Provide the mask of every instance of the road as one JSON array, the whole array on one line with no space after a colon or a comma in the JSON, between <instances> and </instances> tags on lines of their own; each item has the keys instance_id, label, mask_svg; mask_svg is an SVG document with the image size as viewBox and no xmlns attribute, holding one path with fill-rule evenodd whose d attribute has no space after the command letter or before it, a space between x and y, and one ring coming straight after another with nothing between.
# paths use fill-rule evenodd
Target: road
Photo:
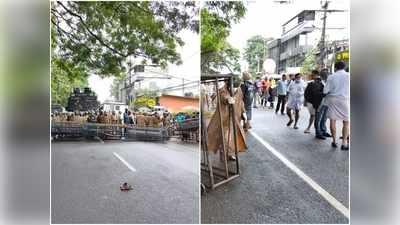
<instances>
[{"instance_id":1,"label":"road","mask_svg":"<svg viewBox=\"0 0 400 225\"><path fill-rule=\"evenodd\" d=\"M132 142L113 141L104 143L96 142L58 142L52 143L52 168L51 181L52 185L51 198L51 211L52 223L132 223L199 223L199 174L199 155L198 146L193 144L183 144L171 141L166 143ZM132 185L133 190L126 192L121 192L119 187L122 182L127 182Z\"/></svg>"},{"instance_id":2,"label":"road","mask_svg":"<svg viewBox=\"0 0 400 225\"><path fill-rule=\"evenodd\" d=\"M349 206L349 152L331 148L329 140L314 139L313 128L311 134L303 133L308 121L308 111L304 108L301 112L298 130L285 126L288 120L287 116L276 114L271 110L256 109L253 113L252 133L247 133L248 151L240 154L241 176L229 183L203 194L201 200L201 223L346 223L350 221L334 205L328 202L327 195L322 195L300 176L290 167L269 150L262 142L266 143L288 160L290 165L293 165L325 191L330 194L336 202L347 210Z\"/></svg>"}]
</instances>

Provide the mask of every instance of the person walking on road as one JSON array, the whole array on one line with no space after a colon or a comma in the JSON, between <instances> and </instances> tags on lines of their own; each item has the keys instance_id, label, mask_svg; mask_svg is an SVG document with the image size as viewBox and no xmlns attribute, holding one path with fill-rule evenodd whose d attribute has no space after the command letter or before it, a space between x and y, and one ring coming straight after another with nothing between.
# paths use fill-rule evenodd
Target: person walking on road
<instances>
[{"instance_id":1,"label":"person walking on road","mask_svg":"<svg viewBox=\"0 0 400 225\"><path fill-rule=\"evenodd\" d=\"M335 63L335 73L329 76L323 91L326 96L326 104L328 107L327 116L330 120L330 128L332 136L332 147L337 148L336 137L336 121L338 120L343 121L342 134L342 143L341 150L348 150L349 148L348 142L349 130L349 74L344 70L346 66L345 62L341 61Z\"/></svg>"},{"instance_id":2,"label":"person walking on road","mask_svg":"<svg viewBox=\"0 0 400 225\"><path fill-rule=\"evenodd\" d=\"M324 140L327 138L325 137L331 137L331 136L327 131L326 125L327 117L326 115L328 107L325 103L325 99L324 97L325 95L323 93L323 97L319 107L317 108L316 113L314 125L316 138ZM320 73L321 81L324 85L328 76L328 70L326 69L322 69Z\"/></svg>"},{"instance_id":3,"label":"person walking on road","mask_svg":"<svg viewBox=\"0 0 400 225\"><path fill-rule=\"evenodd\" d=\"M280 109L282 115L284 115L284 111L286 103L287 91L287 83L286 76L284 73L282 76L282 79L278 81L277 86L277 90L278 100L275 112L278 113L279 109Z\"/></svg>"},{"instance_id":4,"label":"person walking on road","mask_svg":"<svg viewBox=\"0 0 400 225\"><path fill-rule=\"evenodd\" d=\"M261 97L260 99L261 93L261 80L259 76L257 76L254 82L254 92L253 96L254 102L254 108L258 108L259 104L260 106Z\"/></svg>"},{"instance_id":5,"label":"person walking on road","mask_svg":"<svg viewBox=\"0 0 400 225\"><path fill-rule=\"evenodd\" d=\"M243 75L243 82L240 86L241 89L243 94L243 100L247 119L245 124L244 125L244 129L245 131L252 128L251 127L250 122L252 118L252 107L254 90L254 86L250 79L252 78L248 72L244 72Z\"/></svg>"},{"instance_id":6,"label":"person walking on road","mask_svg":"<svg viewBox=\"0 0 400 225\"><path fill-rule=\"evenodd\" d=\"M267 106L267 102L269 94L268 90L270 85L268 79L268 78L266 75L265 77L261 82L261 92L262 90L261 104L262 108L266 107Z\"/></svg>"},{"instance_id":7,"label":"person walking on road","mask_svg":"<svg viewBox=\"0 0 400 225\"><path fill-rule=\"evenodd\" d=\"M274 105L276 93L276 89L275 80L272 78L270 78L269 81L270 87L269 85L268 92L269 94L268 101L270 104L269 108L272 109L274 108Z\"/></svg>"},{"instance_id":8,"label":"person walking on road","mask_svg":"<svg viewBox=\"0 0 400 225\"><path fill-rule=\"evenodd\" d=\"M321 103L323 96L323 90L324 86L319 75L319 73L317 70L313 70L311 74L312 76L313 81L309 82L305 90L305 95L304 93L305 100L305 104L309 112L310 116L308 127L305 129L304 133L310 133L310 129L314 122L315 118L316 111Z\"/></svg>"},{"instance_id":9,"label":"person walking on road","mask_svg":"<svg viewBox=\"0 0 400 225\"><path fill-rule=\"evenodd\" d=\"M293 122L292 114L291 112L293 109L295 113L294 128L294 129L298 129L297 122L298 124L299 117L299 113L304 101L304 91L305 87L304 83L301 79L301 75L302 74L298 73L295 76L295 81L290 84L288 88L288 97L287 110L287 114L289 118L289 123L288 121L287 126L290 126Z\"/></svg>"}]
</instances>

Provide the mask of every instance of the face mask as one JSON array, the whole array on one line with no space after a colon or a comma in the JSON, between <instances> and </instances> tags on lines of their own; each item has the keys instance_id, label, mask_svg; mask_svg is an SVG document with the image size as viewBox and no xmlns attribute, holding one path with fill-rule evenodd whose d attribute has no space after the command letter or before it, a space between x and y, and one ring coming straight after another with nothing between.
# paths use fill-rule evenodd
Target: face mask
<instances>
[{"instance_id":1,"label":"face mask","mask_svg":"<svg viewBox=\"0 0 400 225\"><path fill-rule=\"evenodd\" d=\"M301 83L299 82L301 81L296 79L295 82L297 83Z\"/></svg>"}]
</instances>

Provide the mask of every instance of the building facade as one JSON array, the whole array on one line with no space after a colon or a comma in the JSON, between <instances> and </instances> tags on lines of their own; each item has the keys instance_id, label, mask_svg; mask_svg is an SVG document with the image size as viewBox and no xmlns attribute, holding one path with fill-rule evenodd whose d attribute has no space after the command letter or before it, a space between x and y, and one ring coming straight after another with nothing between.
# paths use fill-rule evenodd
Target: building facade
<instances>
[{"instance_id":1,"label":"building facade","mask_svg":"<svg viewBox=\"0 0 400 225\"><path fill-rule=\"evenodd\" d=\"M199 98L197 97L185 97L173 95L164 95L163 93L163 95L159 97L159 105L164 107L168 109L170 112L174 113L192 110L193 111L198 111L199 109Z\"/></svg>"},{"instance_id":2,"label":"building facade","mask_svg":"<svg viewBox=\"0 0 400 225\"><path fill-rule=\"evenodd\" d=\"M317 46L321 38L322 32L324 12L323 10L303 10L282 25L282 33L281 37L267 43L268 57L275 60L277 66L275 73L283 73L291 71L299 71L304 61L306 54L315 48L314 54L319 54ZM343 10L328 10L327 14L325 36L326 43L333 42L339 40L348 40L348 24L347 12Z\"/></svg>"},{"instance_id":3,"label":"building facade","mask_svg":"<svg viewBox=\"0 0 400 225\"><path fill-rule=\"evenodd\" d=\"M162 94L166 94L179 96L186 97L184 96L194 97L199 95L198 81L188 81L184 78L176 77L168 74L168 70L163 70L158 67L152 67L142 66L128 74L124 80L120 81L118 88L119 92L116 101L123 102L129 105L131 105L139 95L144 93L137 93L144 90L152 92L156 92L156 96L161 96Z\"/></svg>"}]
</instances>

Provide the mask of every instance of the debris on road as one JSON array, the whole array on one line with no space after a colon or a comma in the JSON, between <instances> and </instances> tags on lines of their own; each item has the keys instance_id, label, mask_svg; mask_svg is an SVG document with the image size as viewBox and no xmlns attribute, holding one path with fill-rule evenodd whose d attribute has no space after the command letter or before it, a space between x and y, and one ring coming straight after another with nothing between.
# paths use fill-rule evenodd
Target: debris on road
<instances>
[{"instance_id":1,"label":"debris on road","mask_svg":"<svg viewBox=\"0 0 400 225\"><path fill-rule=\"evenodd\" d=\"M126 183L124 183L120 186L120 190L123 191L129 191L133 189L132 186L125 182Z\"/></svg>"}]
</instances>

